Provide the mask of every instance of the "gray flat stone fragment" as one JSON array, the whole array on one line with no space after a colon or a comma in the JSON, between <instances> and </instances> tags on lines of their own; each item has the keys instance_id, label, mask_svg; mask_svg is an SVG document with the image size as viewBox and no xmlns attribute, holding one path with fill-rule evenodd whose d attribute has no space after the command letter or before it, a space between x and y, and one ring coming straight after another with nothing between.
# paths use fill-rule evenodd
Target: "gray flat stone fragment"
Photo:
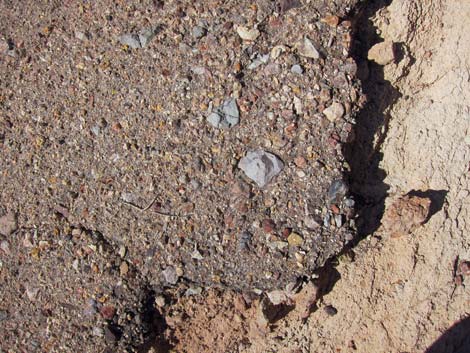
<instances>
[{"instance_id":1,"label":"gray flat stone fragment","mask_svg":"<svg viewBox=\"0 0 470 353\"><path fill-rule=\"evenodd\" d=\"M259 187L263 187L269 183L272 179L282 171L284 164L277 156L259 149L260 150L251 151L246 154L246 156L241 159L238 166L246 175L249 178L256 183Z\"/></svg>"},{"instance_id":2,"label":"gray flat stone fragment","mask_svg":"<svg viewBox=\"0 0 470 353\"><path fill-rule=\"evenodd\" d=\"M192 36L197 39L199 39L205 36L207 32L207 31L204 27L200 26L194 26L192 30Z\"/></svg>"},{"instance_id":3,"label":"gray flat stone fragment","mask_svg":"<svg viewBox=\"0 0 470 353\"><path fill-rule=\"evenodd\" d=\"M124 34L119 37L119 42L120 40L121 44L129 46L130 48L135 49L141 48L141 45L139 37L137 34Z\"/></svg>"},{"instance_id":4,"label":"gray flat stone fragment","mask_svg":"<svg viewBox=\"0 0 470 353\"><path fill-rule=\"evenodd\" d=\"M215 112L213 112L208 116L207 121L214 127L219 128L221 123L222 117L219 113Z\"/></svg>"},{"instance_id":5,"label":"gray flat stone fragment","mask_svg":"<svg viewBox=\"0 0 470 353\"><path fill-rule=\"evenodd\" d=\"M126 45L133 49L145 48L156 35L156 30L150 29L143 29L139 34L131 33L124 34L118 37L121 44Z\"/></svg>"},{"instance_id":6,"label":"gray flat stone fragment","mask_svg":"<svg viewBox=\"0 0 470 353\"><path fill-rule=\"evenodd\" d=\"M177 283L178 281L178 276L176 270L173 266L168 266L162 273L164 278L167 283L173 285Z\"/></svg>"},{"instance_id":7,"label":"gray flat stone fragment","mask_svg":"<svg viewBox=\"0 0 470 353\"><path fill-rule=\"evenodd\" d=\"M150 29L145 29L139 34L139 38L140 44L142 48L146 47L154 37L155 37L156 33L154 30Z\"/></svg>"},{"instance_id":8,"label":"gray flat stone fragment","mask_svg":"<svg viewBox=\"0 0 470 353\"><path fill-rule=\"evenodd\" d=\"M226 99L223 104L214 111L207 117L207 121L214 127L219 128L231 128L239 123L239 111L235 99Z\"/></svg>"}]
</instances>

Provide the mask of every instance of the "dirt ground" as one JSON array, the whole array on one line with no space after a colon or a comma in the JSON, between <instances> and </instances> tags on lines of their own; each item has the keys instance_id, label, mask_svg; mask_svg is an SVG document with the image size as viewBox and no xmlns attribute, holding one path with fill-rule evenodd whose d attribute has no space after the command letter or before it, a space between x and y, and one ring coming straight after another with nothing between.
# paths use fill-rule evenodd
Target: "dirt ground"
<instances>
[{"instance_id":1,"label":"dirt ground","mask_svg":"<svg viewBox=\"0 0 470 353\"><path fill-rule=\"evenodd\" d=\"M334 98L351 107L344 123L321 124L327 135L338 134L341 143L319 142L315 124L302 126L314 136L289 145L295 152L287 156L273 141L269 146L294 170L274 180L275 198L257 192L244 221L270 229L259 216L259 211L287 198L282 193L288 180L302 178L294 166L303 165L296 155L310 143L320 144L333 167L312 183L323 193L312 201L322 217L329 184L341 173L349 183L351 199L357 202L357 237L351 242L343 241L355 226L341 234L330 256L346 243L339 255L315 264L325 266L293 283L288 275L277 291L272 275L254 281L268 291L244 289L243 269L223 285L197 276L213 275L219 268L207 260L204 272L191 267L189 281L183 281L181 256L173 252L180 247L193 258L217 253L229 263L231 254L197 247L198 237L188 242L162 240L165 247L153 249L152 226L165 232L204 226L225 227L227 216L205 208L200 223L190 224L178 215L192 212L201 197L197 187L211 185L204 167L215 171L222 183L206 190L216 204L234 202L225 194L234 178L242 184L235 191L245 195L246 178L216 172L220 165L241 157L250 126L242 121L241 135L231 139L201 127L191 138L194 145L214 138L217 142L207 146L205 155L222 153L219 159L197 166L177 144L187 129L205 121L203 116L166 127L160 124L147 135L139 114L121 120L123 112L154 106L158 123L166 113L198 114L210 90L207 82L187 83L203 91L194 111L179 111L178 100L157 98L147 103L142 92L113 90L117 103L102 103L99 98L109 98L109 89L114 59L129 60L127 48L114 51L104 39L145 23L146 13L133 12L134 27L121 28L126 18L115 18L103 8L103 21L115 21L116 25L88 22L104 49L101 56L93 57L85 43L91 39L83 28L75 32L73 70L78 70L75 90L51 86L57 109L50 110L34 91L51 82L67 82L70 77L60 77L61 65L69 70L70 62L60 62L60 51L50 57L37 48L34 59L44 62L36 76L52 79L36 83L21 49L29 46L3 42L4 68L19 58L26 63L24 70L14 73L17 84L9 83L7 73L1 81L2 203L0 258L0 352L103 352L126 351L153 352L470 352L469 313L470 240L468 236L470 155L470 46L467 39L470 25L470 3L455 0L389 1L366 1L350 8L331 2L326 12L338 15L348 28L338 27L342 37L352 36L348 54L357 66L357 81L332 91ZM148 161L166 155L146 149L152 142L132 140L133 134L151 140L168 128L174 139L161 145L186 158L179 164L170 160L148 180ZM69 126L45 125L40 116L51 113L61 122L61 106L72 94L81 97L85 112ZM294 196L291 211L274 211L268 215L290 233L309 228L295 210L302 205L302 198ZM329 70L327 62L312 67L307 60L299 62L305 71L303 79L292 79L304 90L315 69L321 70L326 82L342 72ZM42 29L38 36L45 46L60 28L49 27L47 13L32 25ZM221 104L238 80L224 82L216 80L222 94L213 99ZM286 121L271 130L255 129L254 142L265 134L285 131L291 118L285 114ZM187 164L186 179L165 180L165 172ZM64 132L76 134L85 150L72 152ZM360 103L344 93L345 89L361 89L368 100ZM156 186L163 188L162 199L181 201L168 204L138 195L154 195ZM92 110L86 84L100 86ZM263 15L263 1L246 16L249 20ZM302 195L307 183L293 181L294 195ZM130 169L126 169L136 152L146 157ZM12 179L25 183L34 179L36 186L24 185L23 195ZM311 253L289 251L284 257L296 259ZM281 64L289 68L297 63L289 53ZM107 160L102 149L122 145ZM344 42L327 53L341 58ZM317 106L306 105L303 109L325 109L331 96ZM115 77L116 81L140 82L138 77ZM169 18L165 24L178 36L177 25ZM243 11L227 2L229 16ZM38 109L24 112L10 107L29 107L33 104ZM156 59L142 54L142 67ZM193 178L193 192L180 189ZM87 155L75 166L74 152ZM34 123L24 124L24 132L16 129L32 115ZM300 227L282 223L283 219L304 223ZM75 9L86 12L90 2L85 1ZM177 14L180 3L166 2ZM177 64L164 77L179 74ZM112 209L113 202L121 200L120 207L132 210ZM297 1L280 1L281 9ZM226 153L227 139L236 147ZM21 25L4 20L1 29L5 36L5 23ZM86 74L88 62L96 70ZM259 103L261 108L270 106L268 100ZM247 58L239 58L244 66L250 63ZM327 152L332 144L338 155ZM52 162L44 167L41 157ZM110 121L103 122L96 118L101 115ZM257 266L255 256L248 265ZM11 132L22 138L16 142ZM154 214L146 214L148 204ZM157 0L151 6L164 6ZM289 17L300 10L292 8ZM110 177L106 171L118 170ZM200 228L193 233L205 235ZM260 250L257 258L267 255Z\"/></svg>"}]
</instances>

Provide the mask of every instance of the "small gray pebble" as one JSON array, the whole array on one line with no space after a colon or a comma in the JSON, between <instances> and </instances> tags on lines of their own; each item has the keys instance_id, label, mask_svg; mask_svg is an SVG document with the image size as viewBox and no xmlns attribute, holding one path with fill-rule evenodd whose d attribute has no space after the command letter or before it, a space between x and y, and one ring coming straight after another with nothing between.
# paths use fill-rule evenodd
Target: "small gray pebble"
<instances>
[{"instance_id":1,"label":"small gray pebble","mask_svg":"<svg viewBox=\"0 0 470 353\"><path fill-rule=\"evenodd\" d=\"M192 30L192 35L195 39L199 39L203 37L207 34L207 30L203 27L199 26L194 26Z\"/></svg>"},{"instance_id":2,"label":"small gray pebble","mask_svg":"<svg viewBox=\"0 0 470 353\"><path fill-rule=\"evenodd\" d=\"M352 241L354 238L353 234L348 233L347 235L346 233L345 239L347 242Z\"/></svg>"},{"instance_id":3,"label":"small gray pebble","mask_svg":"<svg viewBox=\"0 0 470 353\"><path fill-rule=\"evenodd\" d=\"M84 41L90 39L90 35L87 32L75 31L75 38L80 39L78 40Z\"/></svg>"},{"instance_id":4,"label":"small gray pebble","mask_svg":"<svg viewBox=\"0 0 470 353\"><path fill-rule=\"evenodd\" d=\"M207 117L207 121L214 127L219 128L231 128L239 123L239 112L237 104L235 99L226 99L223 104L214 111Z\"/></svg>"},{"instance_id":5,"label":"small gray pebble","mask_svg":"<svg viewBox=\"0 0 470 353\"><path fill-rule=\"evenodd\" d=\"M93 316L97 311L97 303L94 299L90 298L87 302L87 303L83 312L85 316Z\"/></svg>"},{"instance_id":6,"label":"small gray pebble","mask_svg":"<svg viewBox=\"0 0 470 353\"><path fill-rule=\"evenodd\" d=\"M221 110L224 115L226 121L227 127L231 127L239 123L239 111L235 99L229 99L225 101L224 100L223 106L222 104Z\"/></svg>"},{"instance_id":7,"label":"small gray pebble","mask_svg":"<svg viewBox=\"0 0 470 353\"><path fill-rule=\"evenodd\" d=\"M330 213L328 212L325 216L323 220L323 225L325 228L329 228L330 227L330 223L331 217Z\"/></svg>"},{"instance_id":8,"label":"small gray pebble","mask_svg":"<svg viewBox=\"0 0 470 353\"><path fill-rule=\"evenodd\" d=\"M256 183L259 187L263 187L268 184L271 180L281 172L284 167L284 163L276 155L260 150L247 152L246 156L241 159L238 166L246 175L249 178Z\"/></svg>"},{"instance_id":9,"label":"small gray pebble","mask_svg":"<svg viewBox=\"0 0 470 353\"><path fill-rule=\"evenodd\" d=\"M217 112L213 112L208 116L207 120L211 126L212 125L214 127L219 128L222 120L222 116L218 113Z\"/></svg>"},{"instance_id":10,"label":"small gray pebble","mask_svg":"<svg viewBox=\"0 0 470 353\"><path fill-rule=\"evenodd\" d=\"M183 174L178 177L178 182L182 184L187 184L189 181L189 177L185 174Z\"/></svg>"},{"instance_id":11,"label":"small gray pebble","mask_svg":"<svg viewBox=\"0 0 470 353\"><path fill-rule=\"evenodd\" d=\"M202 288L200 287L191 287L187 289L185 293L185 296L189 296L200 295L202 292Z\"/></svg>"},{"instance_id":12,"label":"small gray pebble","mask_svg":"<svg viewBox=\"0 0 470 353\"><path fill-rule=\"evenodd\" d=\"M344 181L339 179L332 182L328 191L328 196L330 203L337 202L341 201L347 193L348 191L348 187Z\"/></svg>"},{"instance_id":13,"label":"small gray pebble","mask_svg":"<svg viewBox=\"0 0 470 353\"><path fill-rule=\"evenodd\" d=\"M336 227L338 228L342 227L343 223L343 218L341 214L338 214L334 216Z\"/></svg>"},{"instance_id":14,"label":"small gray pebble","mask_svg":"<svg viewBox=\"0 0 470 353\"><path fill-rule=\"evenodd\" d=\"M345 202L343 202L345 206L346 207L350 208L354 207L355 203L355 201L353 199L349 198L345 200L343 201Z\"/></svg>"},{"instance_id":15,"label":"small gray pebble","mask_svg":"<svg viewBox=\"0 0 470 353\"><path fill-rule=\"evenodd\" d=\"M4 310L0 310L0 321L4 321L4 320L8 319L8 312Z\"/></svg>"},{"instance_id":16,"label":"small gray pebble","mask_svg":"<svg viewBox=\"0 0 470 353\"><path fill-rule=\"evenodd\" d=\"M250 245L251 243L252 235L249 233L245 231L245 232L240 233L239 236L238 246L239 250L244 251L249 250Z\"/></svg>"},{"instance_id":17,"label":"small gray pebble","mask_svg":"<svg viewBox=\"0 0 470 353\"><path fill-rule=\"evenodd\" d=\"M119 41L124 45L128 45L129 47L133 49L137 49L142 47L141 44L139 36L135 34L124 34L119 37Z\"/></svg>"},{"instance_id":18,"label":"small gray pebble","mask_svg":"<svg viewBox=\"0 0 470 353\"><path fill-rule=\"evenodd\" d=\"M168 284L172 284L173 285L177 283L178 281L178 276L176 272L176 269L172 266L168 266L162 273L165 280Z\"/></svg>"},{"instance_id":19,"label":"small gray pebble","mask_svg":"<svg viewBox=\"0 0 470 353\"><path fill-rule=\"evenodd\" d=\"M100 126L96 125L94 125L91 129L92 133L96 136L97 136L101 133L101 129Z\"/></svg>"},{"instance_id":20,"label":"small gray pebble","mask_svg":"<svg viewBox=\"0 0 470 353\"><path fill-rule=\"evenodd\" d=\"M190 182L190 184L193 190L197 190L201 187L201 183L197 180L196 179L192 179Z\"/></svg>"},{"instance_id":21,"label":"small gray pebble","mask_svg":"<svg viewBox=\"0 0 470 353\"><path fill-rule=\"evenodd\" d=\"M297 74L301 75L302 73L303 75L303 70L301 66L297 64L291 67L291 72Z\"/></svg>"},{"instance_id":22,"label":"small gray pebble","mask_svg":"<svg viewBox=\"0 0 470 353\"><path fill-rule=\"evenodd\" d=\"M95 326L94 328L93 326L92 332L93 336L102 337L104 336L104 330L100 327Z\"/></svg>"},{"instance_id":23,"label":"small gray pebble","mask_svg":"<svg viewBox=\"0 0 470 353\"><path fill-rule=\"evenodd\" d=\"M142 319L140 314L136 314L134 318L135 321L137 325L140 325L142 323Z\"/></svg>"},{"instance_id":24,"label":"small gray pebble","mask_svg":"<svg viewBox=\"0 0 470 353\"><path fill-rule=\"evenodd\" d=\"M151 29L145 29L138 35L139 39L140 45L142 48L146 47L154 37L155 35L155 31Z\"/></svg>"},{"instance_id":25,"label":"small gray pebble","mask_svg":"<svg viewBox=\"0 0 470 353\"><path fill-rule=\"evenodd\" d=\"M256 59L248 66L248 69L252 70L255 69L261 65L266 64L268 63L270 56L270 54L267 54L263 55L258 55Z\"/></svg>"}]
</instances>

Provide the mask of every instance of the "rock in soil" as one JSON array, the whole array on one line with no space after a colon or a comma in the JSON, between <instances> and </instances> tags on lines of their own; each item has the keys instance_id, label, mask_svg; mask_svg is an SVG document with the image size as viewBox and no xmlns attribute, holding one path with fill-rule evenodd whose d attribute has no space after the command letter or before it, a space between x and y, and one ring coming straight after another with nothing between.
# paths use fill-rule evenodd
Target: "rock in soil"
<instances>
[{"instance_id":1,"label":"rock in soil","mask_svg":"<svg viewBox=\"0 0 470 353\"><path fill-rule=\"evenodd\" d=\"M398 237L412 233L415 230L423 224L428 219L431 204L431 200L429 198L416 196L405 195L395 200L386 210L382 220L382 227L393 237Z\"/></svg>"},{"instance_id":2,"label":"rock in soil","mask_svg":"<svg viewBox=\"0 0 470 353\"><path fill-rule=\"evenodd\" d=\"M261 150L247 152L246 156L241 159L238 166L246 175L250 179L256 183L260 187L264 187L276 176L281 172L284 167L283 163L278 157L271 153Z\"/></svg>"},{"instance_id":3,"label":"rock in soil","mask_svg":"<svg viewBox=\"0 0 470 353\"><path fill-rule=\"evenodd\" d=\"M300 55L309 58L315 59L319 59L320 58L320 54L313 44L311 40L309 38L305 37L299 44L298 42L297 48Z\"/></svg>"},{"instance_id":4,"label":"rock in soil","mask_svg":"<svg viewBox=\"0 0 470 353\"><path fill-rule=\"evenodd\" d=\"M368 59L374 61L380 65L386 65L393 62L395 60L394 43L390 41L385 41L375 45L369 50L368 55Z\"/></svg>"},{"instance_id":5,"label":"rock in soil","mask_svg":"<svg viewBox=\"0 0 470 353\"><path fill-rule=\"evenodd\" d=\"M239 112L236 101L235 99L226 99L222 105L209 115L207 119L210 124L214 127L219 128L231 128L239 123Z\"/></svg>"},{"instance_id":6,"label":"rock in soil","mask_svg":"<svg viewBox=\"0 0 470 353\"><path fill-rule=\"evenodd\" d=\"M0 217L0 234L7 236L11 235L17 228L18 226L17 222L17 218L15 214L11 212L8 213Z\"/></svg>"}]
</instances>

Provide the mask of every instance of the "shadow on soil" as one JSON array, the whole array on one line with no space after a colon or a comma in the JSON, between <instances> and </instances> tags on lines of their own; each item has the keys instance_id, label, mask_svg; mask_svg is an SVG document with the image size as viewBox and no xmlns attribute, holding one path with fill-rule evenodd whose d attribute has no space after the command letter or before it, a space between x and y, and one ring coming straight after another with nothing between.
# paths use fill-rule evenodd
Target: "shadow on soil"
<instances>
[{"instance_id":1,"label":"shadow on soil","mask_svg":"<svg viewBox=\"0 0 470 353\"><path fill-rule=\"evenodd\" d=\"M148 336L144 344L137 349L137 353L145 353L152 350L156 353L167 353L171 351L172 347L164 338L164 331L166 330L167 326L163 316L156 309L154 305L155 301L155 292L149 289L147 295L143 303L142 309L143 313L143 322L146 322Z\"/></svg>"},{"instance_id":2,"label":"shadow on soil","mask_svg":"<svg viewBox=\"0 0 470 353\"><path fill-rule=\"evenodd\" d=\"M348 144L344 145L343 152L351 170L346 176L349 182L351 190L357 201L358 219L358 238L356 242L375 231L379 227L385 206L384 202L389 188L384 182L386 174L380 169L379 164L383 157L380 148L386 135L390 117L386 111L401 97L399 93L384 77L383 67L367 60L368 51L371 47L381 41L372 22L373 16L381 9L391 4L391 0L372 0L360 5L352 15L355 31L354 36L355 40L350 53L358 67L358 76L362 84L363 91L367 99L366 103L357 116L355 130L354 129L355 140Z\"/></svg>"},{"instance_id":3,"label":"shadow on soil","mask_svg":"<svg viewBox=\"0 0 470 353\"><path fill-rule=\"evenodd\" d=\"M424 353L463 353L470 352L470 317L468 317L455 324L450 328L429 348Z\"/></svg>"},{"instance_id":4,"label":"shadow on soil","mask_svg":"<svg viewBox=\"0 0 470 353\"><path fill-rule=\"evenodd\" d=\"M317 284L322 296L328 293L340 278L339 272L334 268L337 264L340 257L345 256L353 258L355 254L352 250L357 243L378 229L385 209L385 201L389 187L384 181L386 174L379 166L383 157L380 148L386 136L389 120L388 110L401 95L384 77L383 67L367 59L369 48L383 40L378 36L372 20L379 10L389 5L393 0L371 0L360 4L350 15L351 21L354 26L354 40L350 54L357 64L358 70L357 75L361 82L363 92L366 97L366 102L356 117L356 124L353 132L354 140L343 146L343 154L350 167L350 171L344 176L350 187L350 192L356 201L358 235L341 253L334 258L329 260L323 267L315 272L320 276ZM400 60L400 50L397 49L396 58Z\"/></svg>"}]
</instances>

